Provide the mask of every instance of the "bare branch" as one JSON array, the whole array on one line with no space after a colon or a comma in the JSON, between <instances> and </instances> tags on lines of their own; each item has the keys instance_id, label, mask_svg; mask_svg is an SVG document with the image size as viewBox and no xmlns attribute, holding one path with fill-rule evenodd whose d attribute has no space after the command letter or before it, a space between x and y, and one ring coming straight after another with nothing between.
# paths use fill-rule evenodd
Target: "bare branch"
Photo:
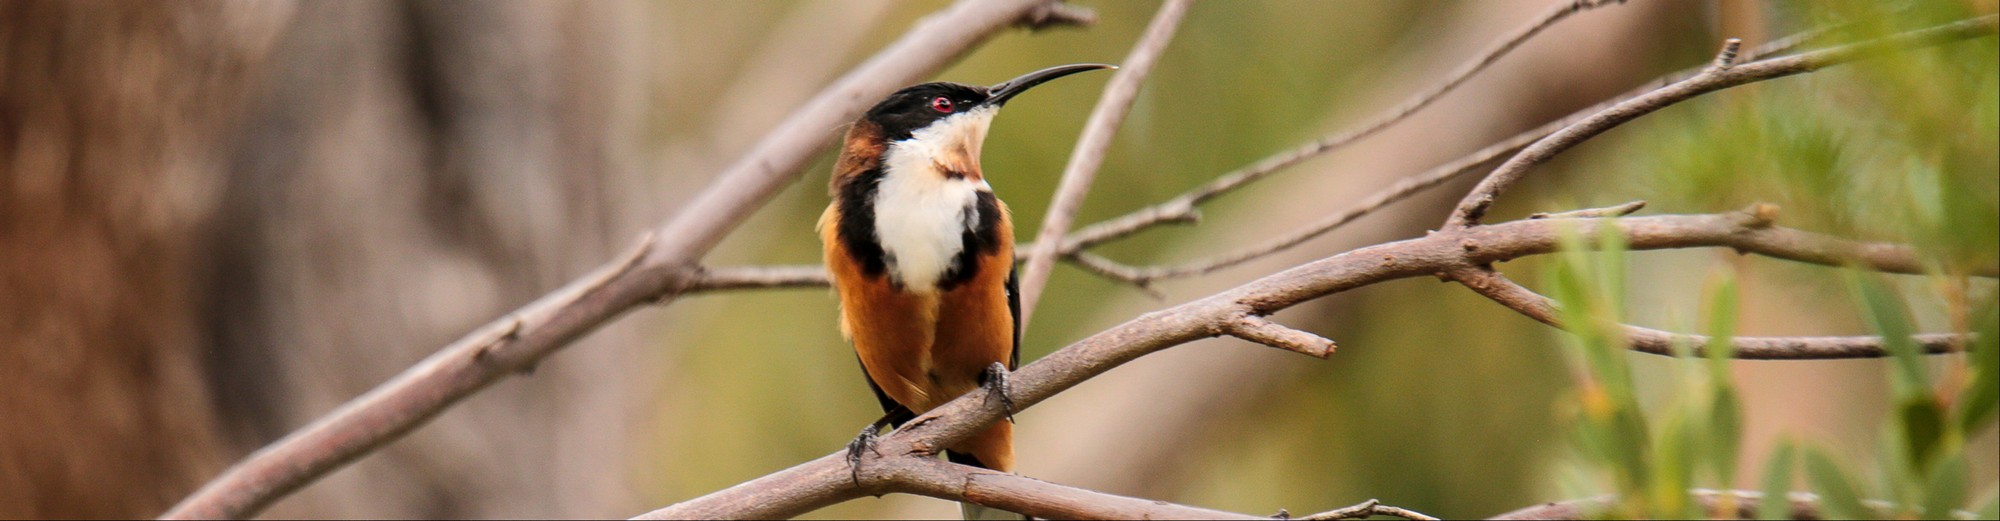
<instances>
[{"instance_id":1,"label":"bare branch","mask_svg":"<svg viewBox=\"0 0 2000 521\"><path fill-rule=\"evenodd\" d=\"M1738 43L1733 39L1717 57L1714 65L1693 77L1612 106L1530 145L1496 169L1462 200L1444 226L1454 228L1474 225L1489 210L1500 193L1526 175L1529 170L1568 149L1612 128L1647 114L1706 93L1754 82L1816 71L1821 68L1866 58L1887 49L1928 46L1993 34L1999 15L1987 15L1979 18L1801 54L1732 66Z\"/></svg>"},{"instance_id":2,"label":"bare branch","mask_svg":"<svg viewBox=\"0 0 2000 521\"><path fill-rule=\"evenodd\" d=\"M799 169L829 145L828 132L860 114L869 102L932 73L1050 0L967 1L927 18L893 44L834 83L783 122L654 234L649 234L627 255L552 293L470 333L387 382L239 462L165 513L167 518L237 518L251 516L279 498L417 428L452 405L500 379L530 366L637 305L672 298L695 280L695 263L783 186L799 176Z\"/></svg>"},{"instance_id":3,"label":"bare branch","mask_svg":"<svg viewBox=\"0 0 2000 521\"><path fill-rule=\"evenodd\" d=\"M1510 153L1564 125L1565 121L1557 121L1515 135L1461 158L1414 176L1402 178L1389 187L1374 193L1338 213L1327 216L1307 226L1245 249L1209 258L1173 266L1147 267L1132 267L1098 256L1079 251L1071 257L1079 265L1098 274L1144 287L1156 280L1203 275L1234 266L1288 249L1339 228L1379 209L1476 170L1481 165ZM1115 231L1108 227L1092 237L1116 238ZM1137 225L1136 220L1132 223L1108 222L1119 227ZM1079 234L1079 243L1088 244L1086 236Z\"/></svg>"},{"instance_id":4,"label":"bare branch","mask_svg":"<svg viewBox=\"0 0 2000 521\"><path fill-rule=\"evenodd\" d=\"M1048 2L1032 7L1023 17L1018 25L1037 31L1058 27L1088 27L1096 23L1096 13L1091 9L1058 2Z\"/></svg>"},{"instance_id":5,"label":"bare branch","mask_svg":"<svg viewBox=\"0 0 2000 521\"><path fill-rule=\"evenodd\" d=\"M686 293L727 290L825 287L829 284L825 269L819 265L797 265L789 266L733 267L704 269L686 289Z\"/></svg>"},{"instance_id":6,"label":"bare branch","mask_svg":"<svg viewBox=\"0 0 2000 521\"><path fill-rule=\"evenodd\" d=\"M1731 339L1731 357L1741 359L1772 360L1799 360L1872 358L1889 356L1877 336L1847 336L1843 337L1736 337ZM1561 329L1555 301L1517 284L1495 271L1484 269L1470 269L1453 272L1449 277L1477 293L1533 319ZM1631 349L1652 354L1674 356L1678 345L1693 356L1702 356L1711 340L1708 336L1680 334L1623 324L1623 334ZM1966 339L1957 334L1921 334L1912 337L1929 354L1940 354L1961 350Z\"/></svg>"},{"instance_id":7,"label":"bare branch","mask_svg":"<svg viewBox=\"0 0 2000 521\"><path fill-rule=\"evenodd\" d=\"M1253 315L1246 315L1225 325L1228 334L1242 339L1323 359L1330 357L1337 348L1336 342L1311 333L1287 327Z\"/></svg>"},{"instance_id":8,"label":"bare branch","mask_svg":"<svg viewBox=\"0 0 2000 521\"><path fill-rule=\"evenodd\" d=\"M1622 217L1636 212L1646 206L1646 201L1637 200L1609 207L1577 210L1563 212L1545 213L1535 213L1528 216L1529 219L1541 219Z\"/></svg>"},{"instance_id":9,"label":"bare branch","mask_svg":"<svg viewBox=\"0 0 2000 521\"><path fill-rule=\"evenodd\" d=\"M1074 248L1065 243L1065 254L1131 234L1158 224L1195 222L1199 216L1194 206L1314 157L1334 151L1373 135L1405 119L1441 98L1536 35L1573 14L1614 3L1614 0L1573 0L1552 8L1538 16L1535 20L1513 31L1453 71L1441 82L1419 93L1361 125L1262 159L1242 169L1225 174L1206 184L1167 201L1089 226L1074 233Z\"/></svg>"},{"instance_id":10,"label":"bare branch","mask_svg":"<svg viewBox=\"0 0 2000 521\"><path fill-rule=\"evenodd\" d=\"M1328 521L1348 519L1363 519L1375 516L1391 516L1413 521L1436 521L1438 518L1410 510L1392 506L1384 505L1377 499L1370 499L1359 504L1297 518L1291 518L1301 521Z\"/></svg>"},{"instance_id":11,"label":"bare branch","mask_svg":"<svg viewBox=\"0 0 2000 521\"><path fill-rule=\"evenodd\" d=\"M1634 250L1721 247L1798 261L1832 264L1855 262L1877 270L1913 269L1920 263L1910 248L1839 240L1775 226L1755 211L1723 214L1647 216L1612 219L1538 219L1442 231L1423 237L1358 249L1298 266L1199 300L1147 314L1064 347L1010 374L1010 397L1016 413L1088 379L1141 356L1190 341L1230 333L1229 325L1245 315L1266 315L1324 296L1393 279L1434 276L1558 250L1563 235L1598 236L1609 225ZM741 485L648 513L649 518L708 517L731 508L750 508L748 516L765 517L798 512L864 493L849 481L845 460L838 453ZM998 401L978 392L933 409L877 442L876 449L885 455L929 455L964 438L1006 414ZM1881 351L1880 339L1866 339L1844 353L1854 356L1873 356ZM860 473L866 482L884 458L865 456Z\"/></svg>"},{"instance_id":12,"label":"bare branch","mask_svg":"<svg viewBox=\"0 0 2000 521\"><path fill-rule=\"evenodd\" d=\"M1207 191L1220 185L1232 189L1243 184L1227 185L1237 174L1227 174L1211 184L1173 199L1086 227L1073 235L1062 251L1080 266L1095 273L1151 291L1149 284L1156 280L1204 275L1283 251L1330 232L1384 207L1474 171L1487 162L1518 151L1522 148L1622 102L1699 75L1711 66L1706 65L1663 76L1640 87L1495 143L1448 163L1407 178L1371 195L1342 212L1325 217L1305 227L1242 250L1173 266L1135 267L1100 257L1085 258L1079 254L1082 249L1130 235L1159 224L1196 222L1199 216L1194 204L1220 193ZM1809 31L1776 41L1744 55L1754 57L1785 50L1823 31Z\"/></svg>"},{"instance_id":13,"label":"bare branch","mask_svg":"<svg viewBox=\"0 0 2000 521\"><path fill-rule=\"evenodd\" d=\"M1037 519L1269 519L1258 516L1194 507L1160 501L1121 496L1056 484L1012 474L954 464L927 457L899 458L888 472L894 490L956 501L965 501L1027 515Z\"/></svg>"},{"instance_id":14,"label":"bare branch","mask_svg":"<svg viewBox=\"0 0 2000 521\"><path fill-rule=\"evenodd\" d=\"M1285 154L1265 159L1248 169L1223 175L1209 184L1169 200L1079 229L1067 237L1058 253L1085 270L1115 280L1127 282L1158 297L1160 293L1149 285L1158 280L1204 275L1280 252L1335 230L1373 212L1476 170L1481 165L1509 154L1622 102L1692 78L1712 68L1712 64L1666 75L1639 88L1494 143L1458 159L1396 182L1338 213L1252 247L1208 258L1170 266L1132 266L1083 251L1089 247L1127 236L1164 223L1192 224L1200 221L1197 204L1319 153L1330 151L1364 135L1360 129L1306 145ZM1776 40L1753 51L1742 53L1739 59L1753 58L1784 51L1825 32L1817 29ZM1588 216L1538 213L1529 218ZM1395 121L1393 111L1377 121L1383 124ZM1025 243L1016 249L1035 249L1035 243ZM1599 210L1627 210L1626 205ZM1405 103L1419 106L1420 97ZM1348 135L1357 136L1351 139L1336 139Z\"/></svg>"},{"instance_id":15,"label":"bare branch","mask_svg":"<svg viewBox=\"0 0 2000 521\"><path fill-rule=\"evenodd\" d=\"M1025 330L1051 272L1064 236L1081 206L1118 128L1124 120L1144 81L1177 30L1193 0L1170 0L1162 5L1145 32L1129 53L1103 92L1079 138L1036 236L1037 244L1027 253L1018 283L1020 308L1017 317L1016 330Z\"/></svg>"},{"instance_id":16,"label":"bare branch","mask_svg":"<svg viewBox=\"0 0 2000 521\"><path fill-rule=\"evenodd\" d=\"M1599 519L1604 510L1615 504L1616 496L1604 496L1592 498L1552 502L1524 508L1489 518L1493 520L1576 520ZM1689 492L1710 519L1755 519L1759 514L1756 510L1764 495L1757 491L1696 489ZM1791 509L1789 519L1824 519L1819 496L1806 492L1794 492L1787 494ZM1863 503L1885 519L1900 513L1896 506L1890 502L1878 500L1867 500ZM1977 519L1976 514L1964 511L1954 511L1952 517L1958 519ZM1725 511L1725 504L1734 506L1734 512ZM1733 501L1721 501L1726 496Z\"/></svg>"}]
</instances>

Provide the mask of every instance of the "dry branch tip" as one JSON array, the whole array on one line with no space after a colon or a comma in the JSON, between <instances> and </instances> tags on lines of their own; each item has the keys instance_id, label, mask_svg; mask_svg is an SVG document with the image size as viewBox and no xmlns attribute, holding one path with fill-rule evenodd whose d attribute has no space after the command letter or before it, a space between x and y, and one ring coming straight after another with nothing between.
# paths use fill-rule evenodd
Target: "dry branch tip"
<instances>
[{"instance_id":1,"label":"dry branch tip","mask_svg":"<svg viewBox=\"0 0 2000 521\"><path fill-rule=\"evenodd\" d=\"M1723 46L1715 58L1712 66L1710 70L1715 71L1719 71L1726 70L1734 65L1739 55L1742 42L1741 38L1730 38L1725 41Z\"/></svg>"},{"instance_id":2,"label":"dry branch tip","mask_svg":"<svg viewBox=\"0 0 2000 521\"><path fill-rule=\"evenodd\" d=\"M1059 27L1085 27L1095 24L1097 19L1095 11L1089 8L1072 5L1062 2L1052 2L1028 11L1017 24L1032 31L1038 31Z\"/></svg>"},{"instance_id":3,"label":"dry branch tip","mask_svg":"<svg viewBox=\"0 0 2000 521\"><path fill-rule=\"evenodd\" d=\"M1528 219L1552 219L1622 217L1634 213L1646 206L1648 202L1641 200L1637 200L1618 205L1600 208L1582 209L1562 212L1542 213L1529 214Z\"/></svg>"},{"instance_id":4,"label":"dry branch tip","mask_svg":"<svg viewBox=\"0 0 2000 521\"><path fill-rule=\"evenodd\" d=\"M1245 340L1304 354L1323 359L1330 357L1337 348L1337 344L1332 340L1304 331L1284 326L1255 315L1245 314L1226 326L1226 333Z\"/></svg>"}]
</instances>

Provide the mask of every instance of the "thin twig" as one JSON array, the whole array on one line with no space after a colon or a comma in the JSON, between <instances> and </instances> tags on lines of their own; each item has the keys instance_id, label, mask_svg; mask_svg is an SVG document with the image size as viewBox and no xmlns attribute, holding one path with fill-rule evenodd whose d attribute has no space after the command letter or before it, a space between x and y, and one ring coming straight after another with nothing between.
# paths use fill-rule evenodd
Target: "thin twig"
<instances>
[{"instance_id":1,"label":"thin twig","mask_svg":"<svg viewBox=\"0 0 2000 521\"><path fill-rule=\"evenodd\" d=\"M1067 236L1058 253L1082 269L1115 280L1128 283L1160 299L1165 296L1150 285L1159 280L1205 275L1279 252L1338 229L1363 216L1474 171L1483 164L1515 152L1532 143L1621 102L1690 78L1709 68L1704 66L1679 71L1642 83L1640 87L1501 140L1452 161L1402 179L1347 208L1301 228L1243 250L1171 266L1131 266L1086 251L1089 247L1122 238L1161 224L1195 224L1201 219L1196 204L1239 187L1293 163L1273 161L1280 155L1259 162L1257 167L1224 175L1208 185L1130 213L1086 226ZM1798 33L1741 54L1739 62L1786 51L1825 32L1816 30ZM728 286L721 289L771 288L825 286L824 276L817 279L802 279L786 284ZM1322 142L1336 141L1330 138L1297 148L1281 157L1291 157L1306 150L1318 150ZM1035 242L1017 244L1017 251L1035 249Z\"/></svg>"},{"instance_id":2,"label":"thin twig","mask_svg":"<svg viewBox=\"0 0 2000 521\"><path fill-rule=\"evenodd\" d=\"M1573 14L1614 3L1624 3L1620 0L1573 0L1556 6L1537 16L1535 20L1516 29L1449 73L1445 79L1360 125L1264 158L1241 169L1224 174L1212 181L1172 199L1085 227L1072 234L1076 245L1065 244L1065 253L1077 251L1164 223L1192 223L1198 220L1197 205L1317 156L1332 152L1371 136L1398 123L1438 100L1533 37Z\"/></svg>"},{"instance_id":3,"label":"thin twig","mask_svg":"<svg viewBox=\"0 0 2000 521\"><path fill-rule=\"evenodd\" d=\"M1143 83L1180 26L1192 0L1170 0L1162 5L1139 40L1133 47L1105 88L1076 144L1036 237L1037 243L1027 254L1018 280L1019 302L1016 330L1025 330L1050 275L1064 236L1085 199L1117 130L1127 115Z\"/></svg>"},{"instance_id":4,"label":"thin twig","mask_svg":"<svg viewBox=\"0 0 2000 521\"><path fill-rule=\"evenodd\" d=\"M1717 56L1716 64L1693 77L1612 106L1530 145L1496 169L1459 203L1445 223L1445 228L1457 228L1477 224L1503 191L1526 175L1532 168L1547 161L1556 155L1603 132L1644 115L1703 94L1749 83L1816 71L1821 68L1869 57L1883 50L1934 45L1992 34L2000 14L1982 17L1821 50L1745 64L1733 64L1739 42L1732 39Z\"/></svg>"},{"instance_id":5,"label":"thin twig","mask_svg":"<svg viewBox=\"0 0 2000 521\"><path fill-rule=\"evenodd\" d=\"M1157 280L1203 275L1234 266L1285 250L1332 231L1387 206L1476 170L1479 166L1512 152L1562 126L1561 120L1515 135L1458 159L1416 175L1402 178L1389 187L1374 193L1338 213L1332 214L1301 228L1248 248L1208 258L1172 266L1134 267L1084 252L1072 255L1072 260L1085 269L1113 279L1144 287Z\"/></svg>"},{"instance_id":6,"label":"thin twig","mask_svg":"<svg viewBox=\"0 0 2000 521\"><path fill-rule=\"evenodd\" d=\"M1633 201L1609 207L1585 209L1560 212L1540 212L1529 215L1528 219L1577 218L1622 217L1636 212L1646 206L1646 201L1640 200Z\"/></svg>"},{"instance_id":7,"label":"thin twig","mask_svg":"<svg viewBox=\"0 0 2000 521\"><path fill-rule=\"evenodd\" d=\"M1244 249L1171 266L1131 266L1098 256L1084 256L1082 249L1130 235L1154 226L1171 222L1190 222L1198 217L1196 194L1205 194L1237 174L1228 174L1203 188L1133 212L1088 226L1072 235L1072 242L1065 245L1065 253L1080 267L1105 277L1129 283L1153 293L1150 284L1159 280L1204 275L1289 249L1344 226L1381 208L1474 171L1487 162L1517 151L1552 134L1629 100L1693 78L1711 69L1712 64L1676 72L1645 83L1640 87L1500 141L1446 164L1410 177L1403 178L1337 214L1332 214L1302 228ZM1784 51L1825 31L1807 31L1771 43L1736 57L1740 61Z\"/></svg>"},{"instance_id":8,"label":"thin twig","mask_svg":"<svg viewBox=\"0 0 2000 521\"><path fill-rule=\"evenodd\" d=\"M1323 359L1330 357L1337 348L1336 342L1311 333L1281 325L1258 316L1246 315L1224 325L1225 332L1238 338Z\"/></svg>"},{"instance_id":9,"label":"thin twig","mask_svg":"<svg viewBox=\"0 0 2000 521\"><path fill-rule=\"evenodd\" d=\"M1885 357L1889 354L1880 347L1880 338L1869 336L1847 336L1843 337L1733 337L1730 346L1732 358L1759 360L1811 360ZM1448 277L1499 304L1545 324L1561 328L1555 301L1513 282L1498 272L1486 269L1468 269L1450 273ZM1701 335L1680 334L1637 326L1621 325L1624 339L1632 350L1659 355L1674 356L1676 349L1685 349L1690 356L1703 356L1712 338ZM1911 337L1930 354L1941 354L1962 350L1966 342L1965 337L1955 334L1921 334Z\"/></svg>"},{"instance_id":10,"label":"thin twig","mask_svg":"<svg viewBox=\"0 0 2000 521\"><path fill-rule=\"evenodd\" d=\"M1599 519L1605 509L1613 507L1618 499L1614 495L1553 502L1523 508L1489 518L1493 520L1576 520ZM1755 491L1695 489L1688 492L1710 519L1755 519L1759 515L1757 509L1764 494ZM1790 506L1789 519L1824 519L1825 515L1820 507L1820 496L1807 492L1792 492L1786 495ZM1864 500L1864 505L1874 510L1876 515L1889 518L1905 513L1893 503L1880 500ZM1975 513L1955 509L1950 516L1955 519L1978 519ZM1733 507L1734 511L1726 511L1725 504ZM1730 496L1731 501L1722 501L1724 496Z\"/></svg>"},{"instance_id":11,"label":"thin twig","mask_svg":"<svg viewBox=\"0 0 2000 521\"><path fill-rule=\"evenodd\" d=\"M727 290L825 287L829 284L824 267L817 265L795 265L790 266L733 267L711 268L703 270L698 278L686 289L686 293Z\"/></svg>"},{"instance_id":12,"label":"thin twig","mask_svg":"<svg viewBox=\"0 0 2000 521\"><path fill-rule=\"evenodd\" d=\"M634 254L597 268L591 274L477 329L376 388L238 462L162 515L169 518L238 518L252 516L276 500L410 432L453 405L502 378L534 364L632 308L673 297L696 278L695 263L749 215L800 174L800 169L830 144L826 133L860 114L872 100L929 75L1050 0L966 0L922 21L905 35L804 104L672 218L634 247Z\"/></svg>"},{"instance_id":13,"label":"thin twig","mask_svg":"<svg viewBox=\"0 0 2000 521\"><path fill-rule=\"evenodd\" d=\"M894 490L955 501L964 501L1044 519L1266 519L1262 517L1183 505L1162 501L1121 496L1048 482L1022 476L944 462L934 458L899 458L890 468L882 471L885 481L895 482Z\"/></svg>"},{"instance_id":14,"label":"thin twig","mask_svg":"<svg viewBox=\"0 0 2000 521\"><path fill-rule=\"evenodd\" d=\"M1412 521L1436 521L1438 518L1403 508L1385 505L1376 499L1371 499L1355 505L1292 519L1299 521L1329 521L1349 519L1363 519L1379 515L1396 517Z\"/></svg>"},{"instance_id":15,"label":"thin twig","mask_svg":"<svg viewBox=\"0 0 2000 521\"><path fill-rule=\"evenodd\" d=\"M1452 162L1414 176L1401 179L1395 184L1338 213L1327 216L1307 226L1255 246L1205 259L1172 266L1140 267L1125 265L1105 258L1075 259L1081 267L1098 274L1144 287L1157 280L1203 275L1286 250L1341 227L1381 208L1475 170L1479 165L1532 143L1544 142L1553 132L1573 128L1592 117L1625 105L1628 101L1602 103L1526 132L1520 133ZM1120 218L1079 233L1077 238L1091 240L1113 238L1141 223L1143 219L1127 220ZM1732 40L1711 64L1693 73L1694 77L1710 73L1719 74L1727 71L1737 58L1737 42ZM1688 80L1663 80L1664 87L1648 87L1613 100L1638 99ZM1174 200L1132 215L1165 215L1190 203ZM1694 97L1704 91L1665 103L1669 104ZM1828 61L1815 67L1837 64L1843 61ZM1639 207L1604 209L1636 211ZM1990 17L1984 29L1990 33L1992 28ZM1690 74L1684 71L1667 77L1672 78ZM1812 55L1842 50L1830 49Z\"/></svg>"}]
</instances>

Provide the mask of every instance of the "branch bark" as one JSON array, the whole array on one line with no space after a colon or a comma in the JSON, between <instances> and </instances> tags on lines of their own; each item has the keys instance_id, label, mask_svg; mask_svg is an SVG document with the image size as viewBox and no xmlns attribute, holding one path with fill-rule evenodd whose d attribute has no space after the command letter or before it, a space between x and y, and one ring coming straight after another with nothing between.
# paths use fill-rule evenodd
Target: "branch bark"
<instances>
[{"instance_id":1,"label":"branch bark","mask_svg":"<svg viewBox=\"0 0 2000 521\"><path fill-rule=\"evenodd\" d=\"M1599 519L1603 509L1615 504L1615 495L1591 498L1551 502L1520 509L1489 518L1493 520L1576 520ZM1763 496L1761 492L1742 490L1719 490L1696 489L1689 492L1710 519L1755 519L1760 514L1756 511ZM1786 495L1791 507L1789 519L1824 519L1817 495L1804 492L1793 492ZM1899 513L1888 501L1870 500L1864 503L1885 518ZM1953 516L1964 519L1975 519L1976 515L1958 510ZM1723 496L1733 496L1733 501L1724 503ZM1734 511L1725 511L1725 504L1733 505Z\"/></svg>"},{"instance_id":2,"label":"branch bark","mask_svg":"<svg viewBox=\"0 0 2000 521\"><path fill-rule=\"evenodd\" d=\"M1169 200L1091 225L1073 234L1075 247L1065 243L1063 253L1068 254L1164 223L1193 223L1199 220L1197 205L1317 156L1333 152L1387 129L1435 102L1535 36L1571 15L1614 3L1610 0L1573 0L1547 10L1531 22L1520 27L1453 71L1442 81L1361 125L1264 158L1242 169L1224 174L1212 181ZM1535 137L1527 137L1521 144L1493 153L1493 157L1524 145ZM1464 167L1468 169L1487 160L1482 158Z\"/></svg>"},{"instance_id":3,"label":"branch bark","mask_svg":"<svg viewBox=\"0 0 2000 521\"><path fill-rule=\"evenodd\" d=\"M1342 211L1257 245L1204 259L1170 266L1130 266L1099 256L1079 252L1069 254L1078 265L1096 274L1145 288L1155 280L1204 275L1283 251L1336 229L1387 206L1476 170L1482 164L1510 153L1519 152L1482 181L1481 188L1511 168L1522 172L1605 130L1660 108L1717 90L1845 63L1884 47L1929 45L1993 33L1994 16L1934 28L1748 65L1784 71L1725 85L1709 85L1706 90L1681 92L1673 99L1661 97L1707 77L1714 78L1724 67L1709 66L1669 74L1638 89L1500 141L1451 162L1401 180ZM1259 175L1226 174L1209 185L1158 204L1086 227L1074 235L1080 249L1125 236L1168 221L1195 219L1197 203L1270 173L1266 168L1252 168ZM1820 31L1807 31L1742 54L1742 60L1790 49ZM1588 125L1607 125L1589 134L1572 134L1563 141L1552 142L1558 132L1574 133ZM1609 113L1625 118L1609 124L1601 121ZM1467 210L1469 203L1462 202L1454 215ZM1633 112L1635 104L1644 105L1644 112ZM1732 62L1739 58L1733 49L1728 52ZM1314 150L1310 144L1293 154ZM1510 168L1519 160L1528 162Z\"/></svg>"},{"instance_id":4,"label":"branch bark","mask_svg":"<svg viewBox=\"0 0 2000 521\"><path fill-rule=\"evenodd\" d=\"M1312 299L1389 280L1448 274L1517 258L1556 252L1564 234L1595 237L1608 225L1635 250L1720 247L1802 262L1837 264L1865 257L1864 265L1879 269L1917 266L1914 252L1906 248L1872 247L1771 225L1768 216L1749 211L1723 214L1651 216L1610 219L1536 219L1440 231L1425 237L1358 249L1296 267L1196 301L1144 315L1063 348L1011 374L1009 395L1017 413L1088 379L1141 356L1187 342L1228 333L1231 324L1245 316L1265 316ZM862 454L859 487L851 479L843 454L834 454L746 483L645 514L646 518L712 517L723 514L762 517L792 515L861 495L911 491L908 484L878 476L872 468L900 458L926 458L1008 413L982 392L960 397L921 416L877 442L876 451ZM1844 353L1857 356L1881 356L1880 339L1866 339ZM948 498L976 502L976 498Z\"/></svg>"},{"instance_id":5,"label":"branch bark","mask_svg":"<svg viewBox=\"0 0 2000 521\"><path fill-rule=\"evenodd\" d=\"M1850 62L1893 49L1929 46L1993 33L2000 14L1982 17L1847 45L1740 65L1734 64L1740 42L1730 39L1711 67L1691 78L1617 104L1546 137L1529 146L1500 166L1464 197L1443 226L1450 228L1460 228L1476 224L1491 207L1500 193L1526 175L1530 169L1566 150L1616 126L1674 104L1706 93L1764 80L1812 72L1825 67Z\"/></svg>"},{"instance_id":6,"label":"branch bark","mask_svg":"<svg viewBox=\"0 0 2000 521\"><path fill-rule=\"evenodd\" d=\"M1878 337L1862 336L1821 337L1736 337L1731 339L1731 358L1765 360L1798 360L1876 358L1887 356ZM1477 293L1533 319L1557 328L1565 328L1559 321L1555 301L1516 284L1496 271L1483 268L1454 271L1448 277ZM1712 339L1706 336L1681 334L1623 324L1623 334L1631 349L1657 355L1674 356L1678 345L1693 356L1703 356ZM1922 334L1911 337L1930 354L1942 354L1962 350L1967 339L1958 334Z\"/></svg>"},{"instance_id":7,"label":"branch bark","mask_svg":"<svg viewBox=\"0 0 2000 521\"><path fill-rule=\"evenodd\" d=\"M236 518L252 516L272 502L420 426L449 407L507 375L531 369L538 361L636 306L673 299L699 280L695 263L752 212L800 174L798 170L829 145L827 133L859 115L870 102L930 74L1008 26L1037 20L1074 20L1074 13L1050 15L1051 0L966 1L922 21L904 36L830 86L777 127L671 219L643 238L628 254L450 344L394 378L236 464L164 514L165 518Z\"/></svg>"}]
</instances>

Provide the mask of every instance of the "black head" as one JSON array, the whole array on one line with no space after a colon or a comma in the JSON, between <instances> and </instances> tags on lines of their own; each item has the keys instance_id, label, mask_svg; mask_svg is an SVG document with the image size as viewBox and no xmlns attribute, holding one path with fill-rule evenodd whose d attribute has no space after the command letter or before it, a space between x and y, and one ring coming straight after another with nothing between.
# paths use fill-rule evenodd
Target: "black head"
<instances>
[{"instance_id":1,"label":"black head","mask_svg":"<svg viewBox=\"0 0 2000 521\"><path fill-rule=\"evenodd\" d=\"M988 88L948 82L934 82L907 87L892 94L869 110L863 118L880 126L887 141L907 140L912 133L950 115L969 111L984 104L989 97Z\"/></svg>"},{"instance_id":2,"label":"black head","mask_svg":"<svg viewBox=\"0 0 2000 521\"><path fill-rule=\"evenodd\" d=\"M1076 64L1053 67L1029 73L990 87L986 87L947 82L925 83L901 89L877 104L864 115L864 119L880 125L885 140L896 141L909 138L913 132L948 116L983 108L998 108L1015 96L1033 87L1060 77L1091 70L1117 68L1109 65L1091 64Z\"/></svg>"}]
</instances>

